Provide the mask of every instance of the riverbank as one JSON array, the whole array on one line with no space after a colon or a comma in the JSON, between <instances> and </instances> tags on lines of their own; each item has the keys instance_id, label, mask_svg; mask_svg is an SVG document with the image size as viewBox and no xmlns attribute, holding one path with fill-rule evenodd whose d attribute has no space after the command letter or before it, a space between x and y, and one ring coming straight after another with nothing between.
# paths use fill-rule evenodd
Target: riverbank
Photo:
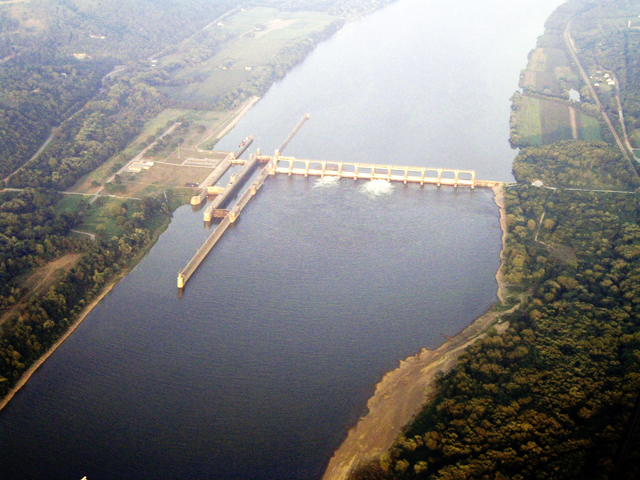
<instances>
[{"instance_id":1,"label":"riverbank","mask_svg":"<svg viewBox=\"0 0 640 480\"><path fill-rule=\"evenodd\" d=\"M170 219L168 219L154 231L152 239L111 282L109 282L99 295L90 302L82 311L64 334L59 337L53 345L41 356L23 373L15 384L4 397L0 398L0 412L9 403L20 389L25 386L32 376L38 369L69 337L80 325L91 312L121 280L129 274L146 255L158 240L160 236L168 227L170 223Z\"/></svg>"},{"instance_id":2,"label":"riverbank","mask_svg":"<svg viewBox=\"0 0 640 480\"><path fill-rule=\"evenodd\" d=\"M18 381L5 397L0 400L0 412L10 402L18 391L29 381L31 377L38 369L79 326L88 315L98 304L125 275L122 275L107 286L102 293L91 302L81 313L78 318L60 338L49 349L49 350L34 362L28 370L22 375Z\"/></svg>"},{"instance_id":3,"label":"riverbank","mask_svg":"<svg viewBox=\"0 0 640 480\"><path fill-rule=\"evenodd\" d=\"M435 380L438 373L450 371L455 365L458 358L466 348L485 336L488 329L493 326L500 334L508 328L508 322L500 323L500 317L505 313L513 311L516 306L506 312L498 311L495 306L456 336L450 338L438 348L434 350L423 349L417 354L401 361L398 368L384 375L382 379L376 386L374 394L367 403L368 414L360 419L356 426L349 430L347 437L331 459L323 476L323 480L345 480L352 469L365 462L374 458L388 450L393 444L404 427L426 402L433 398L435 391ZM505 257L504 250L507 232L506 227L506 212L504 202L504 187L500 186L493 189L495 202L499 209L500 221L502 232L502 246L500 254L500 266L496 275L498 286L497 295L503 305L506 297L506 287L502 273Z\"/></svg>"}]
</instances>

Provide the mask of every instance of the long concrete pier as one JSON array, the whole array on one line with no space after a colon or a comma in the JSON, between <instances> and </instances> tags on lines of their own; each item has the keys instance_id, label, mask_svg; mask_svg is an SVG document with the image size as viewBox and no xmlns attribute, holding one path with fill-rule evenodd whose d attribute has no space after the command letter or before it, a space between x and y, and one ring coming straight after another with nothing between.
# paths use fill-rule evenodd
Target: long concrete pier
<instances>
[{"instance_id":1,"label":"long concrete pier","mask_svg":"<svg viewBox=\"0 0 640 480\"><path fill-rule=\"evenodd\" d=\"M232 209L227 213L208 238L185 267L179 273L177 279L177 287L182 290L189 279L204 259L222 236L228 227L237 220L240 214L244 208L263 185L265 180L269 175L268 164L262 170L254 181L238 200Z\"/></svg>"},{"instance_id":2,"label":"long concrete pier","mask_svg":"<svg viewBox=\"0 0 640 480\"><path fill-rule=\"evenodd\" d=\"M379 180L403 182L404 184L411 183L443 185L458 187L465 186L472 188L479 187L492 187L500 184L501 182L483 180L476 180L476 171L472 170L418 167L348 162L321 160L309 160L275 155L274 157L270 157L270 174L282 174L295 175L346 178L357 180Z\"/></svg>"},{"instance_id":3,"label":"long concrete pier","mask_svg":"<svg viewBox=\"0 0 640 480\"><path fill-rule=\"evenodd\" d=\"M281 155L284 150L289 143L297 133L304 124L310 117L310 115L306 114L290 134L276 152L276 155Z\"/></svg>"}]
</instances>

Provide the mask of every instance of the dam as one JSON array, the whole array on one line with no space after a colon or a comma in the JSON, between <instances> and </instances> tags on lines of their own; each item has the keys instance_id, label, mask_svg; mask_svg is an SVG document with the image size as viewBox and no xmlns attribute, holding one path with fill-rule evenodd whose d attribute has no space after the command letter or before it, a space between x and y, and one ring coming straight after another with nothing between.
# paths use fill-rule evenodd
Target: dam
<instances>
[{"instance_id":1,"label":"dam","mask_svg":"<svg viewBox=\"0 0 640 480\"><path fill-rule=\"evenodd\" d=\"M346 178L356 180L380 180L401 182L405 184L409 183L430 184L458 187L459 186L492 188L502 182L486 180L477 180L475 170L469 170L388 165L319 160L304 160L291 157L276 156L270 158L270 172L283 174L294 175Z\"/></svg>"},{"instance_id":2,"label":"dam","mask_svg":"<svg viewBox=\"0 0 640 480\"><path fill-rule=\"evenodd\" d=\"M477 188L491 188L505 184L500 181L476 179L476 170L436 168L388 165L321 160L310 160L279 156L280 150L276 150L273 156L261 155L259 150L251 156L240 172L232 177L228 184L206 208L204 214L204 220L207 224L217 217L222 219L211 234L189 262L179 273L177 279L177 288L182 290L189 279L230 225L234 223L251 198L255 196L268 177L278 174L343 178L356 180L381 180L389 182L416 183L421 185L432 184L438 187L444 186ZM231 209L223 208L231 195L238 190L248 175L260 163L265 164L256 179L240 197ZM281 148L287 145L291 138L299 129L308 117L304 117Z\"/></svg>"}]
</instances>

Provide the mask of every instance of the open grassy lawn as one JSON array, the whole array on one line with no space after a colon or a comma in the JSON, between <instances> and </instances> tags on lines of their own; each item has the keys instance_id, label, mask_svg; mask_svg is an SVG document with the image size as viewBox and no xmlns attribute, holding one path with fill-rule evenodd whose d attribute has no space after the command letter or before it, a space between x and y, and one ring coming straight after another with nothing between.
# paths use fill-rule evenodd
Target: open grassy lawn
<instances>
[{"instance_id":1,"label":"open grassy lawn","mask_svg":"<svg viewBox=\"0 0 640 480\"><path fill-rule=\"evenodd\" d=\"M577 110L575 111L579 114L577 116L579 136L579 140L596 141L602 141L600 126L598 120L581 112Z\"/></svg>"},{"instance_id":2,"label":"open grassy lawn","mask_svg":"<svg viewBox=\"0 0 640 480\"><path fill-rule=\"evenodd\" d=\"M272 56L280 52L285 45L294 39L308 36L312 32L321 30L336 19L326 14L314 12L281 12L276 9L260 7L242 11L224 20L224 26L213 26L207 30L213 33L217 31L227 31L237 36L224 44L219 52L205 61L177 70L173 78L180 79L198 77L201 81L174 87L162 87L164 92L182 100L197 102L210 102L249 78L252 70L259 66L268 64ZM181 52L177 52L159 59L159 65L164 66L180 60Z\"/></svg>"},{"instance_id":3,"label":"open grassy lawn","mask_svg":"<svg viewBox=\"0 0 640 480\"><path fill-rule=\"evenodd\" d=\"M91 197L76 195L64 195L60 202L56 206L56 211L73 215L77 214L88 201Z\"/></svg>"},{"instance_id":4,"label":"open grassy lawn","mask_svg":"<svg viewBox=\"0 0 640 480\"><path fill-rule=\"evenodd\" d=\"M540 145L542 142L542 133L540 115L540 99L526 95L523 95L523 102L522 107L519 111L519 129L523 140L532 145Z\"/></svg>"},{"instance_id":5,"label":"open grassy lawn","mask_svg":"<svg viewBox=\"0 0 640 480\"><path fill-rule=\"evenodd\" d=\"M106 197L100 197L97 201L88 208L84 214L82 222L77 228L79 230L94 233L98 233L98 226L104 226L104 235L108 236L119 235L123 233L123 229L117 225L116 220L115 209L119 208L123 203L127 203L130 210L133 201Z\"/></svg>"},{"instance_id":6,"label":"open grassy lawn","mask_svg":"<svg viewBox=\"0 0 640 480\"><path fill-rule=\"evenodd\" d=\"M144 170L133 175L127 174L122 177L122 182L127 186L126 195L129 196L139 197L168 187L182 187L187 183L195 183L199 184L211 173L212 169L193 167L186 167L163 164L156 164L148 170Z\"/></svg>"}]
</instances>

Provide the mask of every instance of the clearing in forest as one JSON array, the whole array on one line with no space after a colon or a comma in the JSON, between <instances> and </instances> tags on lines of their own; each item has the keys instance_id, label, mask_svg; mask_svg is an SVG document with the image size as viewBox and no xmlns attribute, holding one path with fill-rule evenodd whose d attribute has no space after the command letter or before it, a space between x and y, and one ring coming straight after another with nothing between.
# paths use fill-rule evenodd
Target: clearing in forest
<instances>
[{"instance_id":1,"label":"clearing in forest","mask_svg":"<svg viewBox=\"0 0 640 480\"><path fill-rule=\"evenodd\" d=\"M29 275L18 281L19 286L26 291L14 306L11 307L0 316L0 326L6 321L17 311L35 296L40 296L46 294L50 287L77 264L82 256L80 253L68 253L59 258L48 263L36 269Z\"/></svg>"}]
</instances>

